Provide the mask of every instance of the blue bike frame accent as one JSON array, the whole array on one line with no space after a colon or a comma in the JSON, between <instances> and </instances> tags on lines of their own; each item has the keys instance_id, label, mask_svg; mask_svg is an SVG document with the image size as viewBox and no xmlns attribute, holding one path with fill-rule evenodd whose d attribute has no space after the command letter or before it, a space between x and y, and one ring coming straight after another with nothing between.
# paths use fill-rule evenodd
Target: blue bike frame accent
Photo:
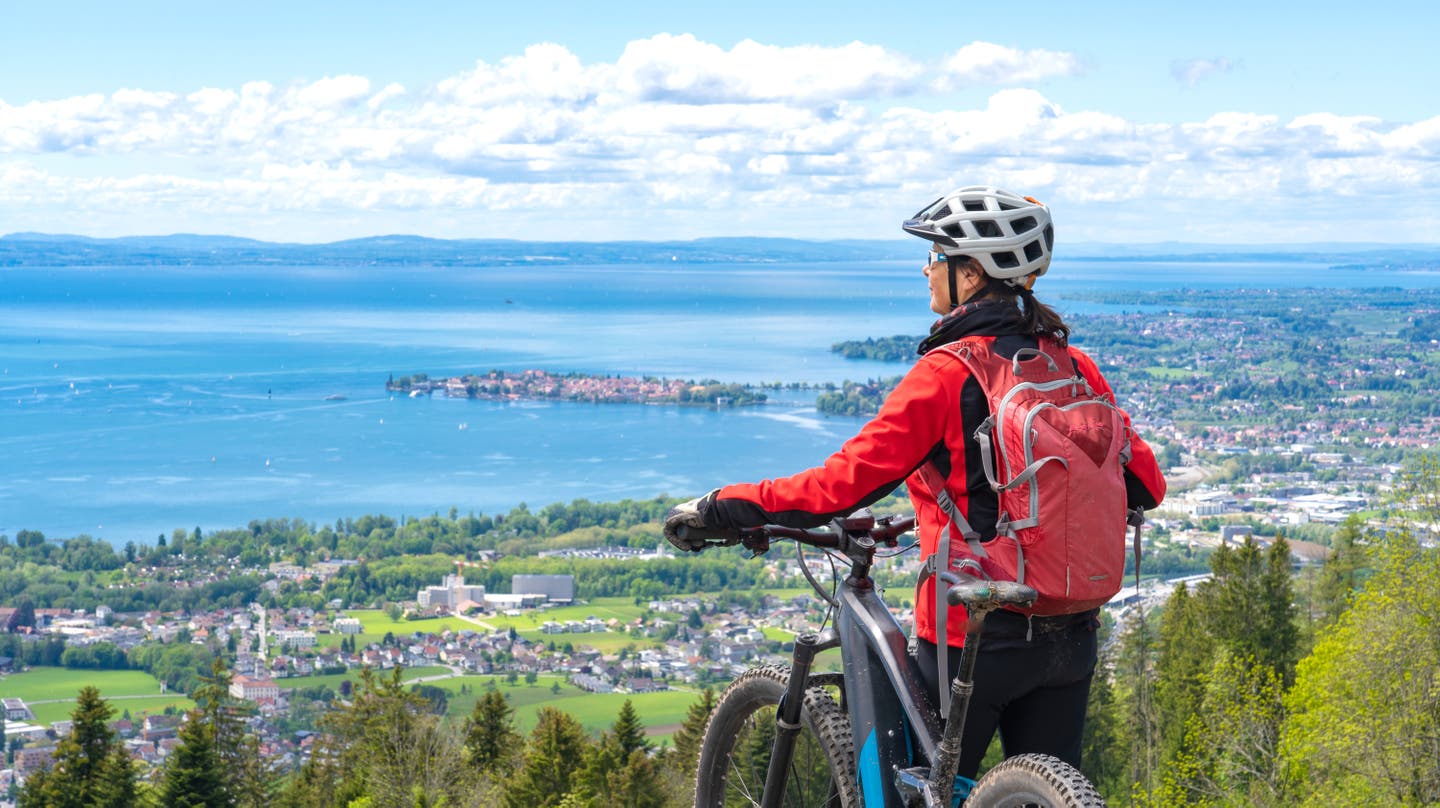
<instances>
[{"instance_id":1,"label":"blue bike frame accent","mask_svg":"<svg viewBox=\"0 0 1440 808\"><path fill-rule=\"evenodd\" d=\"M867 808L904 808L894 781L895 771L915 764L915 743L924 761L932 761L941 732L937 710L921 686L919 677L906 651L907 639L902 628L878 595L870 581L849 578L840 591L835 638L822 644L828 647L840 645L846 685L845 694L857 756L858 778Z\"/></svg>"}]
</instances>

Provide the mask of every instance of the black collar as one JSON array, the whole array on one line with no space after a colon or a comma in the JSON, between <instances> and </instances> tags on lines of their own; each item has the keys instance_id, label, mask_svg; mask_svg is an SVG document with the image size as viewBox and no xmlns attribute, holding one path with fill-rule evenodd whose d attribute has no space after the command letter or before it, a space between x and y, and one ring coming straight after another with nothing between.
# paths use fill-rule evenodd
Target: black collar
<instances>
[{"instance_id":1,"label":"black collar","mask_svg":"<svg viewBox=\"0 0 1440 808\"><path fill-rule=\"evenodd\" d=\"M937 347L973 334L996 335L1019 334L1026 333L1021 312L1012 302L984 298L963 304L934 323L929 334L919 345L917 353L923 355Z\"/></svg>"}]
</instances>

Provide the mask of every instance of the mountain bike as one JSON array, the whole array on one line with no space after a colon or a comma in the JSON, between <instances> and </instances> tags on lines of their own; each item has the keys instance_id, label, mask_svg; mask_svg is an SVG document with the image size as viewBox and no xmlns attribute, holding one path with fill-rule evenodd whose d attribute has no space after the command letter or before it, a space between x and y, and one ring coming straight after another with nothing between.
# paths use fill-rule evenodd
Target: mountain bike
<instances>
[{"instance_id":1,"label":"mountain bike","mask_svg":"<svg viewBox=\"0 0 1440 808\"><path fill-rule=\"evenodd\" d=\"M818 596L829 603L834 627L797 636L790 666L759 666L743 673L720 696L707 724L699 751L694 804L697 808L819 806L830 808L966 808L1104 806L1104 800L1080 772L1053 756L1029 754L1008 758L975 782L957 776L961 734L973 684L973 673L985 617L999 607L1032 605L1037 593L1025 585L941 571L935 584L949 605L968 609L967 636L959 669L939 710L920 683L904 632L869 575L881 545L893 549L914 525L914 517L874 517L864 510L832 522L828 529L804 530L775 526L724 532L690 530L682 535L714 545L740 544L757 556L769 551L772 540L794 540L805 576ZM842 584L824 588L805 564L804 547L820 548L849 569ZM839 647L843 673L811 673L816 654Z\"/></svg>"}]
</instances>

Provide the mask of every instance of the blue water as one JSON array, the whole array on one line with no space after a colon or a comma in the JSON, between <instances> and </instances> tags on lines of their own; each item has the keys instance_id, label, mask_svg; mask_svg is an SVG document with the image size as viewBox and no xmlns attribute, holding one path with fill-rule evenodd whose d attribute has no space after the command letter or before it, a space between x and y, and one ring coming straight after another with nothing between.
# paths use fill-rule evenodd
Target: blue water
<instances>
[{"instance_id":1,"label":"blue water","mask_svg":"<svg viewBox=\"0 0 1440 808\"><path fill-rule=\"evenodd\" d=\"M828 350L836 340L923 333L931 320L918 259L906 263L432 269L118 267L0 270L0 534L35 528L54 538L81 534L146 543L174 529L238 527L255 518L294 517L323 522L370 513L504 512L522 501L535 508L554 501L697 494L722 483L790 473L818 463L858 428L859 420L817 415L811 392L778 394L770 405L732 410L393 397L383 389L387 375L531 369L754 382L821 382L899 374L905 366L842 360ZM1376 285L1373 275L1294 264L1141 264L1072 262L1043 279L1043 296L1064 311L1097 310L1066 295L1126 288ZM1385 286L1440 286L1436 274L1385 275Z\"/></svg>"}]
</instances>

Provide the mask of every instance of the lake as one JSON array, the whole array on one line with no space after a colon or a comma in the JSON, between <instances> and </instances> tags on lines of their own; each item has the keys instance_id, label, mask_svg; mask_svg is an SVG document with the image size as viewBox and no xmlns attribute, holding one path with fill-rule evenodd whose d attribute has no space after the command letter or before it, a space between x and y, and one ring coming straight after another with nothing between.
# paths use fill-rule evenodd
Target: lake
<instances>
[{"instance_id":1,"label":"lake","mask_svg":"<svg viewBox=\"0 0 1440 808\"><path fill-rule=\"evenodd\" d=\"M813 391L777 393L766 406L728 409L531 402L507 403L390 395L383 387L388 376L535 369L744 382L835 382L900 374L905 365L842 360L828 350L838 340L923 333L931 322L917 248L914 262L450 268L118 267L0 270L0 534L39 529L52 538L86 534L116 542L149 543L175 529L237 527L257 518L292 517L322 522L371 513L414 516L447 511L496 513L524 503L695 495L724 483L788 474L818 463L858 429L861 420L817 414ZM1069 313L1104 309L1066 296L1106 290L1377 285L1375 275L1302 264L1074 262L1058 265L1036 288L1042 298ZM1440 275L1386 273L1384 286L1435 287Z\"/></svg>"}]
</instances>

